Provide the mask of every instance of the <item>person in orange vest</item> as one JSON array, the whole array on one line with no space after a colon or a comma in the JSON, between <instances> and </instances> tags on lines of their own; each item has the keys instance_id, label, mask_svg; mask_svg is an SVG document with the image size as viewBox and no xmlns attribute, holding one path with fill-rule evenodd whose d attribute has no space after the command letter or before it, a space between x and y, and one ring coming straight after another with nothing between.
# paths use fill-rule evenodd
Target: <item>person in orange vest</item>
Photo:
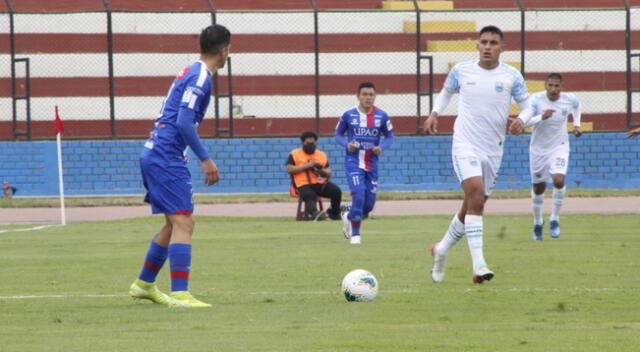
<instances>
[{"instance_id":1,"label":"person in orange vest","mask_svg":"<svg viewBox=\"0 0 640 352\"><path fill-rule=\"evenodd\" d=\"M327 157L325 153L317 149L317 143L318 137L314 132L306 131L300 136L301 144L301 148L294 149L290 153L286 165L287 171L291 176L293 185L297 190L298 194L306 204L307 211L305 215L305 220L324 220L328 217L334 220L341 220L340 208L342 193L341 188L328 180L331 175L331 171ZM331 199L331 206L325 213L318 210L316 204L316 200L318 196Z\"/></svg>"}]
</instances>

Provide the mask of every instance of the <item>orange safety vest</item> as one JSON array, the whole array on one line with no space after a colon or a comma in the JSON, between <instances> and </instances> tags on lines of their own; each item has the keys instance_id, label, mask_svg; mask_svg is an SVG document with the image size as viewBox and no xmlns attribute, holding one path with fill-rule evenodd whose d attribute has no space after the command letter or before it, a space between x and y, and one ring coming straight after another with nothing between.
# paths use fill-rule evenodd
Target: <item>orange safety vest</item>
<instances>
[{"instance_id":1,"label":"orange safety vest","mask_svg":"<svg viewBox=\"0 0 640 352\"><path fill-rule=\"evenodd\" d=\"M294 150L290 153L293 158L295 166L303 165L312 160L316 161L324 167L327 165L327 157L325 153L317 149L313 154L306 154L302 148L299 148ZM321 184L327 181L323 178L318 177L315 173L308 169L291 175L296 188L298 188L308 184Z\"/></svg>"}]
</instances>

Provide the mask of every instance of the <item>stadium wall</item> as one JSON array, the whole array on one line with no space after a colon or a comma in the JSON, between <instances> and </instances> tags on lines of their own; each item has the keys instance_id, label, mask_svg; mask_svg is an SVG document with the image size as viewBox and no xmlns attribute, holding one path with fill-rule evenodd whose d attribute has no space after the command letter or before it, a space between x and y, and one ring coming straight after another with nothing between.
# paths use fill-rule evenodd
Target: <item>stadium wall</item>
<instances>
[{"instance_id":1,"label":"stadium wall","mask_svg":"<svg viewBox=\"0 0 640 352\"><path fill-rule=\"evenodd\" d=\"M290 151L300 144L297 138L273 138L268 139L214 139L204 141L221 171L222 179L216 186L209 188L204 187L201 173L193 155L189 164L194 180L194 192L199 193L228 193L287 192L290 180L283 167ZM143 141L77 141L63 142L65 192L69 195L107 195L144 193L137 161ZM571 188L640 188L640 141L625 139L621 133L590 133L578 138L571 137L571 150L570 165L567 185ZM397 137L394 145L382 155L380 173L380 191L441 190L458 190L457 181L453 173L450 157L451 136L430 137ZM50 196L58 194L55 142L0 142L0 178L17 187L19 196ZM509 136L505 145L505 154L496 189L520 189L529 187L528 156L529 136L515 137ZM334 175L333 180L346 190L343 163L343 152L331 138L320 138L318 147L327 152Z\"/></svg>"}]
</instances>

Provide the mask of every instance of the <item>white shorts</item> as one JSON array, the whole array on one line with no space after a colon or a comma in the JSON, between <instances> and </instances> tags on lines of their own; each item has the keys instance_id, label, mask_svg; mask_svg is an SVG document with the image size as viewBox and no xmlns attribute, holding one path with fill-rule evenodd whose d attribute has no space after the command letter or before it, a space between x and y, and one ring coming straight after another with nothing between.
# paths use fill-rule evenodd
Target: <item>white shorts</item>
<instances>
[{"instance_id":1,"label":"white shorts","mask_svg":"<svg viewBox=\"0 0 640 352\"><path fill-rule=\"evenodd\" d=\"M484 192L486 196L490 196L495 185L502 159L502 155L490 156L484 156L477 152L471 147L464 145L460 145L452 147L452 161L454 169L460 183L469 178L479 176L483 178Z\"/></svg>"},{"instance_id":2,"label":"white shorts","mask_svg":"<svg viewBox=\"0 0 640 352\"><path fill-rule=\"evenodd\" d=\"M546 182L549 180L549 175L558 174L566 175L569 161L569 148L565 145L561 145L550 152L545 154L538 154L530 152L530 171L532 183L535 184Z\"/></svg>"}]
</instances>

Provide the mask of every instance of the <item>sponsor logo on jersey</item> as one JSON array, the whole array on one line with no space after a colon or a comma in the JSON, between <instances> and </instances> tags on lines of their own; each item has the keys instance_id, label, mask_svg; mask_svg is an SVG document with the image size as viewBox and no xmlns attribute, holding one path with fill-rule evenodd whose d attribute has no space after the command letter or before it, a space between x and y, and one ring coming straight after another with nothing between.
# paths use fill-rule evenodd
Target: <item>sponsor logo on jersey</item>
<instances>
[{"instance_id":1,"label":"sponsor logo on jersey","mask_svg":"<svg viewBox=\"0 0 640 352\"><path fill-rule=\"evenodd\" d=\"M471 159L470 161L470 165L474 167L478 166L478 161L475 159Z\"/></svg>"},{"instance_id":2,"label":"sponsor logo on jersey","mask_svg":"<svg viewBox=\"0 0 640 352\"><path fill-rule=\"evenodd\" d=\"M496 82L495 85L495 91L499 93L503 92L504 88L504 83L502 82Z\"/></svg>"},{"instance_id":3,"label":"sponsor logo on jersey","mask_svg":"<svg viewBox=\"0 0 640 352\"><path fill-rule=\"evenodd\" d=\"M380 134L378 129L372 129L361 127L359 128L354 128L352 133L356 136L363 137L376 137Z\"/></svg>"}]
</instances>

